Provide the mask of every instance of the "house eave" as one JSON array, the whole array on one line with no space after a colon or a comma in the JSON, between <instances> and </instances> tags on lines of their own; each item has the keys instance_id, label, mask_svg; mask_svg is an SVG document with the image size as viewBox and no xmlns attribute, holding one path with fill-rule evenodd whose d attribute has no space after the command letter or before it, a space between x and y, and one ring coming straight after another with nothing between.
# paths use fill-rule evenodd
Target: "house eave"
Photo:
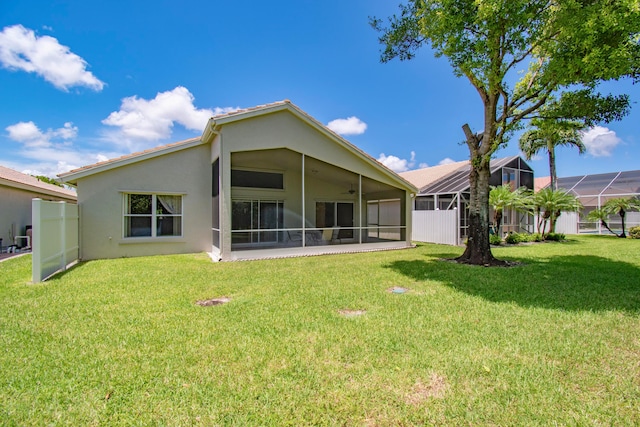
<instances>
[{"instance_id":1,"label":"house eave","mask_svg":"<svg viewBox=\"0 0 640 427\"><path fill-rule=\"evenodd\" d=\"M13 181L2 178L0 178L0 186L4 186L30 192L67 200L76 202L77 196L74 194L68 194L63 192L59 192L52 190L23 183Z\"/></svg>"},{"instance_id":2,"label":"house eave","mask_svg":"<svg viewBox=\"0 0 640 427\"><path fill-rule=\"evenodd\" d=\"M124 166L147 160L200 145L203 139L199 137L183 141L180 143L176 143L137 153L117 159L109 160L103 163L98 163L91 166L57 175L63 183L76 186L78 180L95 174L100 173Z\"/></svg>"}]
</instances>

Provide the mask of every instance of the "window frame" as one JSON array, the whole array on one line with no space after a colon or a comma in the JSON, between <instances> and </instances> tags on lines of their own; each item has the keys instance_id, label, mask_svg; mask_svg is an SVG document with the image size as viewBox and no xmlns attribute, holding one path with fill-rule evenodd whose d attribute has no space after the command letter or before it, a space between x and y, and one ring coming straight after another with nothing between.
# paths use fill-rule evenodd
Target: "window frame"
<instances>
[{"instance_id":1,"label":"window frame","mask_svg":"<svg viewBox=\"0 0 640 427\"><path fill-rule=\"evenodd\" d=\"M122 238L125 240L131 240L154 239L154 240L184 238L184 193L164 192L128 191L122 193ZM127 226L129 218L150 218L151 220L151 234L142 236L127 236ZM147 214L134 214L128 213L128 207L129 197L133 195L140 196L151 196L151 213ZM179 214L170 214L158 213L158 196L165 196L180 197L180 207ZM158 221L159 217L163 217L180 218L180 233L169 235L158 235Z\"/></svg>"}]
</instances>

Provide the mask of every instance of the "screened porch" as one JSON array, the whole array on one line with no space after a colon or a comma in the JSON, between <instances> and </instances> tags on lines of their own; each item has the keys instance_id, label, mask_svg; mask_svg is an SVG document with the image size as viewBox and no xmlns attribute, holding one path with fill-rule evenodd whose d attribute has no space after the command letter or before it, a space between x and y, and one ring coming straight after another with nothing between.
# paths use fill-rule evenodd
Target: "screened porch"
<instances>
[{"instance_id":1,"label":"screened porch","mask_svg":"<svg viewBox=\"0 0 640 427\"><path fill-rule=\"evenodd\" d=\"M267 250L294 251L326 251L331 247L406 242L406 194L404 190L288 149L275 149L237 152L231 154L230 193L230 232L231 252ZM213 236L214 246L219 245L224 228L216 214L220 211L220 194L213 194ZM215 179L220 176L218 162L213 163L214 188L221 188Z\"/></svg>"}]
</instances>

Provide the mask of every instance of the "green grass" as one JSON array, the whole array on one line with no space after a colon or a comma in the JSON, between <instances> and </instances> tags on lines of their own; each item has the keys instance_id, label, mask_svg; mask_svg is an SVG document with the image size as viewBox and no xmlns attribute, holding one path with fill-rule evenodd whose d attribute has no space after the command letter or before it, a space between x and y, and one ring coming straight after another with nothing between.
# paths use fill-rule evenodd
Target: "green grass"
<instances>
[{"instance_id":1,"label":"green grass","mask_svg":"<svg viewBox=\"0 0 640 427\"><path fill-rule=\"evenodd\" d=\"M592 236L575 238L565 243L550 243L493 249L495 256L524 263L514 268L489 268L459 265L440 260L461 253L459 248L426 244L409 250L262 261L212 264L205 255L183 255L85 262L48 282L30 285L30 257L15 258L0 264L0 425L364 425L640 425L640 241ZM224 296L232 298L226 305L199 307L195 301ZM344 309L367 311L363 316L345 317L338 312ZM396 286L412 290L405 294L393 294L386 290Z\"/></svg>"}]
</instances>

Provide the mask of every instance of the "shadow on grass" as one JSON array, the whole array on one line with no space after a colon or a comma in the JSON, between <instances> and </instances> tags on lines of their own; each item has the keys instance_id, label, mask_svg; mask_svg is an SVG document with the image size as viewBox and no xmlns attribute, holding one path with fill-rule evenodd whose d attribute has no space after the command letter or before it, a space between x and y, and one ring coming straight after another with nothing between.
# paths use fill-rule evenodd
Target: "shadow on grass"
<instances>
[{"instance_id":1,"label":"shadow on grass","mask_svg":"<svg viewBox=\"0 0 640 427\"><path fill-rule=\"evenodd\" d=\"M417 281L434 280L459 291L494 302L512 302L524 307L537 307L577 311L621 310L631 312L640 312L640 268L634 265L596 256L561 256L543 260L525 260L526 264L510 268L489 268L457 264L453 262L441 260L428 261L424 260L395 261L385 266ZM443 258L448 258L449 254L443 254Z\"/></svg>"}]
</instances>

